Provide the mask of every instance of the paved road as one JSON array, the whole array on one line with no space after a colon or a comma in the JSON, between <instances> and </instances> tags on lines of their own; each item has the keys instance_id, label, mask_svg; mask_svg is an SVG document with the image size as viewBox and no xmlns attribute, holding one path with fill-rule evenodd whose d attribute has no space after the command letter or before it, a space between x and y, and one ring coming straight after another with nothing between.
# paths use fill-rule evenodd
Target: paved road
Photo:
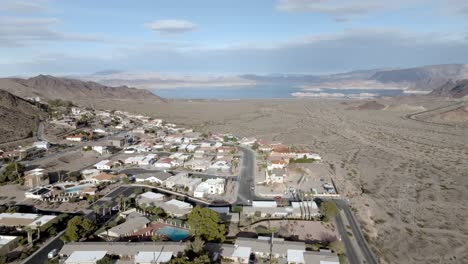
<instances>
[{"instance_id":1,"label":"paved road","mask_svg":"<svg viewBox=\"0 0 468 264\"><path fill-rule=\"evenodd\" d=\"M255 153L252 149L243 146L239 146L240 151L244 154L242 156L241 169L238 178L238 189L237 204L244 205L251 205L252 200L261 199L255 195L255 186L256 164L256 158Z\"/></svg>"},{"instance_id":2,"label":"paved road","mask_svg":"<svg viewBox=\"0 0 468 264\"><path fill-rule=\"evenodd\" d=\"M48 258L48 256L47 256L50 251L54 249L58 249L62 248L64 244L60 237L64 234L65 230L61 232L55 237L47 244L37 251L36 252L35 254L30 256L30 258L28 258L21 263L26 264L41 264L45 262Z\"/></svg>"},{"instance_id":3,"label":"paved road","mask_svg":"<svg viewBox=\"0 0 468 264\"><path fill-rule=\"evenodd\" d=\"M360 262L354 247L350 239L347 234L347 231L340 214L339 213L336 217L337 228L346 249L346 256L350 264L360 264Z\"/></svg>"},{"instance_id":4,"label":"paved road","mask_svg":"<svg viewBox=\"0 0 468 264\"><path fill-rule=\"evenodd\" d=\"M128 169L124 169L119 171L119 173L124 173L128 175L133 175L147 173L154 173L166 171L170 173L176 174L180 172L179 171L165 170L155 169L135 168L130 168ZM227 178L225 179L237 177L234 175L221 175L205 173L193 172L186 172L196 177L207 179L222 178Z\"/></svg>"},{"instance_id":5,"label":"paved road","mask_svg":"<svg viewBox=\"0 0 468 264\"><path fill-rule=\"evenodd\" d=\"M353 235L358 244L363 256L365 259L366 263L371 264L379 264L377 259L371 250L366 240L363 235L359 225L356 220L348 205L345 201L341 200L335 200L338 208L344 212L349 223L351 227ZM342 237L347 236L345 231L343 234L341 231Z\"/></svg>"}]
</instances>

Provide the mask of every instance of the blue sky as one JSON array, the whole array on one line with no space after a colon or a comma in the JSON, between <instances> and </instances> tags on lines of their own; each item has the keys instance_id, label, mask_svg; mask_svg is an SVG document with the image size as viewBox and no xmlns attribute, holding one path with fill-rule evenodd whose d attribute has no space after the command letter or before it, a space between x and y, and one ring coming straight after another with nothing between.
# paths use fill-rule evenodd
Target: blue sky
<instances>
[{"instance_id":1,"label":"blue sky","mask_svg":"<svg viewBox=\"0 0 468 264\"><path fill-rule=\"evenodd\" d=\"M199 75L254 73L260 74L279 73L304 73L315 74L384 67L410 67L419 65L468 62L468 0L260 0L256 1L228 0L174 0L162 1L152 0L74 1L52 0L0 0L0 75L67 74L83 74L112 69L139 72L154 72Z\"/></svg>"}]
</instances>

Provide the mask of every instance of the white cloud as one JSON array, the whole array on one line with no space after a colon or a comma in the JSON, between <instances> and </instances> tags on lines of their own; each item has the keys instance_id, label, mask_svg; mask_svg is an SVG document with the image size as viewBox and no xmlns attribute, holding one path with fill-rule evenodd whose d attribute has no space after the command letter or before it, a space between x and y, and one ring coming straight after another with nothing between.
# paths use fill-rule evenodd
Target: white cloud
<instances>
[{"instance_id":1,"label":"white cloud","mask_svg":"<svg viewBox=\"0 0 468 264\"><path fill-rule=\"evenodd\" d=\"M195 30L197 27L197 25L189 21L183 20L171 19L167 19L169 20L159 20L149 23L148 23L144 25L151 29L160 33L169 34L176 34L183 33Z\"/></svg>"},{"instance_id":2,"label":"white cloud","mask_svg":"<svg viewBox=\"0 0 468 264\"><path fill-rule=\"evenodd\" d=\"M1 0L0 10L5 11L17 13L39 13L43 12L47 10L48 1L46 0Z\"/></svg>"},{"instance_id":3,"label":"white cloud","mask_svg":"<svg viewBox=\"0 0 468 264\"><path fill-rule=\"evenodd\" d=\"M87 34L69 33L64 33L54 30L53 27L58 25L62 22L56 18L41 18L19 17L4 16L0 18L0 46L8 46L13 47L30 45L39 41L45 42L56 41L69 41L92 42L108 42L111 41L101 36Z\"/></svg>"}]
</instances>

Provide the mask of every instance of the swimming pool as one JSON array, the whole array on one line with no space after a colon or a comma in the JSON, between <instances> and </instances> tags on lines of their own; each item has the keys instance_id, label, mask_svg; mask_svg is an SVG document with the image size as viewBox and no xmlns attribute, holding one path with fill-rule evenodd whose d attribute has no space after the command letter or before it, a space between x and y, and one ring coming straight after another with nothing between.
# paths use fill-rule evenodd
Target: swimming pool
<instances>
[{"instance_id":1,"label":"swimming pool","mask_svg":"<svg viewBox=\"0 0 468 264\"><path fill-rule=\"evenodd\" d=\"M167 226L157 230L157 234L166 236L168 238L173 241L180 241L185 239L190 236L190 234L188 230L178 228L170 226Z\"/></svg>"}]
</instances>

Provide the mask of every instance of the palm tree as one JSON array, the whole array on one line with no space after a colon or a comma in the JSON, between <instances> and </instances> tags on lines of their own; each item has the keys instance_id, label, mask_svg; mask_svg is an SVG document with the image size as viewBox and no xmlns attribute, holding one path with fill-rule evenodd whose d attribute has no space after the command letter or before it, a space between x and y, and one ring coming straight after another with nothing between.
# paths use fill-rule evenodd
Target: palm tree
<instances>
[{"instance_id":1,"label":"palm tree","mask_svg":"<svg viewBox=\"0 0 468 264\"><path fill-rule=\"evenodd\" d=\"M33 241L33 237L32 236L33 231L31 227L27 227L24 229L27 233L28 242L29 246L32 246Z\"/></svg>"},{"instance_id":2,"label":"palm tree","mask_svg":"<svg viewBox=\"0 0 468 264\"><path fill-rule=\"evenodd\" d=\"M123 195L119 195L118 198L119 212L120 212L123 206L124 201L124 197Z\"/></svg>"},{"instance_id":3,"label":"palm tree","mask_svg":"<svg viewBox=\"0 0 468 264\"><path fill-rule=\"evenodd\" d=\"M99 205L95 204L94 204L92 208L95 214L95 220L97 221L98 214L100 210L101 209Z\"/></svg>"},{"instance_id":4,"label":"palm tree","mask_svg":"<svg viewBox=\"0 0 468 264\"><path fill-rule=\"evenodd\" d=\"M40 238L41 229L40 231L41 221L38 221L36 224L37 236L37 240L41 239Z\"/></svg>"},{"instance_id":5,"label":"palm tree","mask_svg":"<svg viewBox=\"0 0 468 264\"><path fill-rule=\"evenodd\" d=\"M107 201L105 204L105 207L109 209L109 214L111 214L112 210L112 202L111 201Z\"/></svg>"}]
</instances>

